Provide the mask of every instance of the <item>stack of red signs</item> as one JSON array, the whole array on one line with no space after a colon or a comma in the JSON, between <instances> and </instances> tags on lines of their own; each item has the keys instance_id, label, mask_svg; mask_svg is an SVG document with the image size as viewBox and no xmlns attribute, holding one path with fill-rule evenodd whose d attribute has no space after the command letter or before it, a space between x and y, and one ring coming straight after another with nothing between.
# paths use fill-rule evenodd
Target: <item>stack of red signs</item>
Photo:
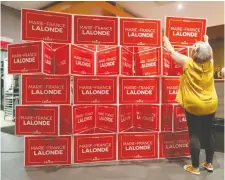
<instances>
[{"instance_id":1,"label":"stack of red signs","mask_svg":"<svg viewBox=\"0 0 225 180\"><path fill-rule=\"evenodd\" d=\"M153 159L158 158L159 153L158 150L159 143L158 142L158 134L160 122L160 80L159 75L161 75L161 21L159 20L140 19L120 18L120 43L123 47L123 49L126 53L129 52L133 54L133 59L132 76L119 76L119 100L118 133L118 160L149 159Z\"/></svg>"},{"instance_id":2,"label":"stack of red signs","mask_svg":"<svg viewBox=\"0 0 225 180\"><path fill-rule=\"evenodd\" d=\"M111 161L116 160L116 156L117 146L116 142L117 122L117 76L74 76L74 95L73 100L74 104L73 109L73 123L74 145L74 163L94 162L103 161Z\"/></svg>"},{"instance_id":3,"label":"stack of red signs","mask_svg":"<svg viewBox=\"0 0 225 180\"><path fill-rule=\"evenodd\" d=\"M27 41L22 44L13 44L8 46L8 73L21 75L21 105L16 106L16 135L25 136L25 166L55 165L122 160L149 159L189 156L189 137L187 131L187 124L184 111L176 102L176 96L179 91L180 81L178 76L182 74L183 69L174 63L172 57L161 47L161 20L108 17L77 15L22 9L22 40ZM166 33L178 52L188 56L189 47L196 41L202 40L205 30L205 20L201 19L179 18L168 18L166 22Z\"/></svg>"},{"instance_id":4,"label":"stack of red signs","mask_svg":"<svg viewBox=\"0 0 225 180\"><path fill-rule=\"evenodd\" d=\"M183 97L183 92L179 90L179 86L182 86L181 82L179 77L175 77L181 75L185 72L181 66L177 65L169 54L163 49L162 70L162 75L164 76L162 79L162 95L161 118L161 132L159 135L160 148L160 152L159 157L161 158L170 157L185 156L189 155L189 138L187 130L188 130L185 112L181 105L177 104L176 97L178 93ZM206 19L185 18L171 17L166 17L166 23L165 34L169 39L171 43L174 47L176 51L184 55L188 56L190 48L194 43L198 41L202 41L204 36L206 32Z\"/></svg>"},{"instance_id":5,"label":"stack of red signs","mask_svg":"<svg viewBox=\"0 0 225 180\"><path fill-rule=\"evenodd\" d=\"M8 46L8 72L12 74L17 74L21 75L21 105L16 106L16 112L15 116L16 122L16 135L25 136L25 145L24 158L25 166L36 166L62 164L68 165L72 163L72 109L71 104L72 100L71 85L71 75L73 72L71 69L71 55L78 51L73 49L75 45L67 44L72 42L72 15L66 14L39 11L26 9L22 9L22 40L28 41L22 44L13 44ZM93 70L94 58L93 54L91 61Z\"/></svg>"}]
</instances>

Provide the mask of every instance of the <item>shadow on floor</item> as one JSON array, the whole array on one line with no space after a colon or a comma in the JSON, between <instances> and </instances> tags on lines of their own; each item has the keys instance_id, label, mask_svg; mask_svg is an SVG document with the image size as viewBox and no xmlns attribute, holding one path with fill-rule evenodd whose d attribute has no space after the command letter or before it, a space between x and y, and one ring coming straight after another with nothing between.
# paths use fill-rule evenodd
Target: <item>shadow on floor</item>
<instances>
[{"instance_id":1,"label":"shadow on floor","mask_svg":"<svg viewBox=\"0 0 225 180\"><path fill-rule=\"evenodd\" d=\"M14 125L12 126L2 127L1 130L1 132L13 135L15 135L15 126Z\"/></svg>"}]
</instances>

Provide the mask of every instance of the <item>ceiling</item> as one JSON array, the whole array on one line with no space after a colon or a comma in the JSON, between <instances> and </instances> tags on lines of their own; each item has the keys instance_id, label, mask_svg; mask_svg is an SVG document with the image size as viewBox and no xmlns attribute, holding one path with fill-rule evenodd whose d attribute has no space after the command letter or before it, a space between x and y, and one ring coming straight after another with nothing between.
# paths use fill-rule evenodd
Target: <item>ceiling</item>
<instances>
[{"instance_id":1,"label":"ceiling","mask_svg":"<svg viewBox=\"0 0 225 180\"><path fill-rule=\"evenodd\" d=\"M165 1L116 1L121 6L127 11L131 13L137 17L155 19L161 19L163 25L164 23L165 16L177 16L192 17L196 17L207 18L207 27L214 26L224 24L224 2L222 1ZM5 1L0 3L13 8L20 10L21 8L42 9L58 2L54 1Z\"/></svg>"},{"instance_id":2,"label":"ceiling","mask_svg":"<svg viewBox=\"0 0 225 180\"><path fill-rule=\"evenodd\" d=\"M172 1L168 2L146 1L119 1L121 2L117 2L128 11L136 16L145 18L156 19L160 19L162 20L162 24L164 24L165 16L173 16L188 17L207 18L207 25L208 27L213 26L224 24L224 2L222 1Z\"/></svg>"},{"instance_id":3,"label":"ceiling","mask_svg":"<svg viewBox=\"0 0 225 180\"><path fill-rule=\"evenodd\" d=\"M53 4L58 3L54 1L2 1L1 4L2 4L9 7L19 10L21 10L21 8L39 9L43 9L44 8L52 5Z\"/></svg>"}]
</instances>

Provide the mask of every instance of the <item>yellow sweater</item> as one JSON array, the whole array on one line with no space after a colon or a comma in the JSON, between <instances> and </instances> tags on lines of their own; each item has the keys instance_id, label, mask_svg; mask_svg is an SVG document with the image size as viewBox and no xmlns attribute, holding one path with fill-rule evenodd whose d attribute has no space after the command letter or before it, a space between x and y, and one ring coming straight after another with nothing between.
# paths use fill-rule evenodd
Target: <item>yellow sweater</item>
<instances>
[{"instance_id":1,"label":"yellow sweater","mask_svg":"<svg viewBox=\"0 0 225 180\"><path fill-rule=\"evenodd\" d=\"M207 115L216 112L216 110L218 106L218 100L214 84L213 69L213 62L209 61L206 62L201 64L194 61L190 58L189 58L184 68L184 71L180 78L180 84L178 92L176 99L183 107L186 111L190 113L198 116L203 115Z\"/></svg>"}]
</instances>

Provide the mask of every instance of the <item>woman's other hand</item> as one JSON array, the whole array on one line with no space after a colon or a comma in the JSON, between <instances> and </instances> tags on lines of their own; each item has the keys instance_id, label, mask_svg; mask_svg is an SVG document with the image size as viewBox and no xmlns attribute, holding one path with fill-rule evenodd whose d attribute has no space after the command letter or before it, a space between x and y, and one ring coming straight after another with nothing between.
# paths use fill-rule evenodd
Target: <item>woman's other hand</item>
<instances>
[{"instance_id":1,"label":"woman's other hand","mask_svg":"<svg viewBox=\"0 0 225 180\"><path fill-rule=\"evenodd\" d=\"M204 35L204 42L210 46L208 41L209 39L210 38L206 35ZM211 61L213 62L213 51L212 53L212 57Z\"/></svg>"},{"instance_id":2,"label":"woman's other hand","mask_svg":"<svg viewBox=\"0 0 225 180\"><path fill-rule=\"evenodd\" d=\"M208 39L209 39L207 35L204 35L204 42L208 43Z\"/></svg>"}]
</instances>

